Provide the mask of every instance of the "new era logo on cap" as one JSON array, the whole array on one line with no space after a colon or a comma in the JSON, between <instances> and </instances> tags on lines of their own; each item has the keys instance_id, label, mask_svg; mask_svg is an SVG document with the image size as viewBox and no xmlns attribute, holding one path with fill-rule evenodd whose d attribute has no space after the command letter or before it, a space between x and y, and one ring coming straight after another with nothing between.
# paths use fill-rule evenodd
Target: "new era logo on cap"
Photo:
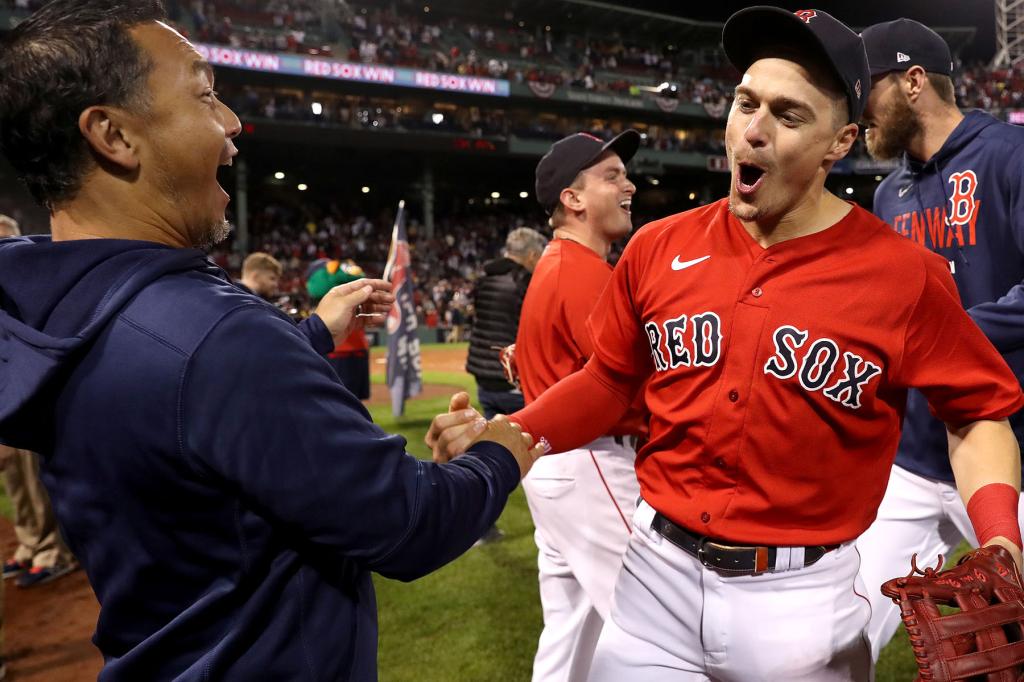
<instances>
[{"instance_id":1,"label":"new era logo on cap","mask_svg":"<svg viewBox=\"0 0 1024 682\"><path fill-rule=\"evenodd\" d=\"M793 13L802 19L805 23L809 23L811 20L817 16L817 12L814 10L808 10L799 10Z\"/></svg>"},{"instance_id":2,"label":"new era logo on cap","mask_svg":"<svg viewBox=\"0 0 1024 682\"><path fill-rule=\"evenodd\" d=\"M930 73L951 76L953 72L952 57L949 47L943 38L933 30L918 22L905 18L895 20L870 26L863 31L862 37L870 66L871 76L878 76L894 71L905 71L910 68L918 66Z\"/></svg>"}]
</instances>

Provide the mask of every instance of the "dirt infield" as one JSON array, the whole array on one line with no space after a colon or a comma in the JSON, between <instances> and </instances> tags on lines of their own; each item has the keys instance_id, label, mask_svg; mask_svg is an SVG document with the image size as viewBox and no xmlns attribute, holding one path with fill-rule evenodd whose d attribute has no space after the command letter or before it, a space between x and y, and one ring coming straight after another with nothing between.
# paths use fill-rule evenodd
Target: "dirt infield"
<instances>
[{"instance_id":1,"label":"dirt infield","mask_svg":"<svg viewBox=\"0 0 1024 682\"><path fill-rule=\"evenodd\" d=\"M421 366L424 373L429 371L460 373L465 372L466 352L466 345L454 345L450 347L429 347L422 350L421 357ZM429 383L425 383L422 392L417 398L427 398L448 397L462 388L457 386ZM378 347L371 350L371 374L384 376L386 359L385 348ZM389 404L390 398L386 385L374 383L371 387L371 397L367 402L368 406Z\"/></svg>"},{"instance_id":2,"label":"dirt infield","mask_svg":"<svg viewBox=\"0 0 1024 682\"><path fill-rule=\"evenodd\" d=\"M84 680L95 680L102 666L102 658L91 641L99 610L97 601L83 571L79 570L52 583L28 589L19 589L9 580L5 586L4 613L5 642L3 652L8 662L8 679L29 682L80 682ZM424 348L421 356L423 371L463 372L466 353L465 346ZM6 519L0 518L0 546L4 558L11 556L16 545L13 527ZM450 396L458 388L441 384L427 384L421 397ZM371 358L371 372L382 374L384 365L375 361L383 358L383 349L374 349ZM385 405L388 400L386 387L375 384L371 400Z\"/></svg>"}]
</instances>

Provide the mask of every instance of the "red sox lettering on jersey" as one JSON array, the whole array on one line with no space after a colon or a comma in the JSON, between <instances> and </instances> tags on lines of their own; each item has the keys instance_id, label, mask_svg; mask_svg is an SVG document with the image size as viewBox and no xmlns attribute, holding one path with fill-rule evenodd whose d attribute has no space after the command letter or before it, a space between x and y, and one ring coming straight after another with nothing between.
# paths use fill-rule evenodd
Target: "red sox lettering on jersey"
<instances>
[{"instance_id":1,"label":"red sox lettering on jersey","mask_svg":"<svg viewBox=\"0 0 1024 682\"><path fill-rule=\"evenodd\" d=\"M800 385L807 391L820 391L831 400L854 409L861 408L860 398L866 384L883 372L879 365L851 351L841 350L834 340L820 337L807 344L810 334L791 325L781 325L772 334L775 352L764 365L763 373L781 380L798 379ZM715 312L705 312L689 317L691 335L686 335L688 318L685 314L662 323L648 322L645 326L656 371L665 372L681 367L714 366L720 358L723 337L720 318ZM841 367L843 371L838 376L835 371Z\"/></svg>"},{"instance_id":2,"label":"red sox lettering on jersey","mask_svg":"<svg viewBox=\"0 0 1024 682\"><path fill-rule=\"evenodd\" d=\"M978 237L977 222L981 203L975 196L979 183L977 175L972 169L951 173L948 180L949 197L947 206L920 209L906 212L893 217L892 226L897 232L933 250L952 247L976 246ZM900 189L900 196L915 191L912 185Z\"/></svg>"}]
</instances>

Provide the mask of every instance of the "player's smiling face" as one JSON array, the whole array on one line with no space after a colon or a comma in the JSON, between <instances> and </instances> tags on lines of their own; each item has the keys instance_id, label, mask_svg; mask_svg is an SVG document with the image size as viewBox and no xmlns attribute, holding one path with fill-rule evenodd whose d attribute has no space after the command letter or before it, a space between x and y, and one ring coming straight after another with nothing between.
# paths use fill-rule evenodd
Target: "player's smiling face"
<instances>
[{"instance_id":1,"label":"player's smiling face","mask_svg":"<svg viewBox=\"0 0 1024 682\"><path fill-rule=\"evenodd\" d=\"M610 239L614 240L625 236L632 230L631 211L631 201L636 189L635 185L628 179L625 167L620 157L609 150L601 156L598 162L581 172L584 181L582 189L577 190L577 196L582 201L587 223Z\"/></svg>"},{"instance_id":2,"label":"player's smiling face","mask_svg":"<svg viewBox=\"0 0 1024 682\"><path fill-rule=\"evenodd\" d=\"M845 156L856 137L856 126L845 125L845 101L814 81L810 72L798 63L782 58L771 57L758 60L749 67L736 91L726 130L726 147L731 166L730 209L739 219L746 221L777 221L820 194L824 179L833 163Z\"/></svg>"},{"instance_id":3,"label":"player's smiling face","mask_svg":"<svg viewBox=\"0 0 1024 682\"><path fill-rule=\"evenodd\" d=\"M154 197L149 206L160 218L182 232L190 244L203 247L227 237L225 213L229 198L217 181L219 166L230 164L237 151L231 139L240 132L240 122L233 112L218 100L213 88L213 70L186 39L166 25L156 22L132 28L131 34L153 65L147 81L149 103L136 126L140 164L140 181L149 184Z\"/></svg>"}]
</instances>

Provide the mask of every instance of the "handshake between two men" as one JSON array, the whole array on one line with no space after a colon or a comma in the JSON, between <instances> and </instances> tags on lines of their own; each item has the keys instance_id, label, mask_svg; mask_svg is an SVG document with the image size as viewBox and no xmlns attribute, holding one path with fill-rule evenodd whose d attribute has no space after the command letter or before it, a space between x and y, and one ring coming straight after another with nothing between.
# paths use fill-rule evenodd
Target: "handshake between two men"
<instances>
[{"instance_id":1,"label":"handshake between two men","mask_svg":"<svg viewBox=\"0 0 1024 682\"><path fill-rule=\"evenodd\" d=\"M435 417L425 437L426 444L432 449L434 462L445 463L465 452L474 444L481 441L495 442L509 450L519 465L521 477L527 474L535 461L544 453L543 443L535 442L531 434L523 432L519 425L500 415L489 421L485 420L481 414L471 407L469 395L463 391L452 395L449 406L449 412Z\"/></svg>"}]
</instances>

